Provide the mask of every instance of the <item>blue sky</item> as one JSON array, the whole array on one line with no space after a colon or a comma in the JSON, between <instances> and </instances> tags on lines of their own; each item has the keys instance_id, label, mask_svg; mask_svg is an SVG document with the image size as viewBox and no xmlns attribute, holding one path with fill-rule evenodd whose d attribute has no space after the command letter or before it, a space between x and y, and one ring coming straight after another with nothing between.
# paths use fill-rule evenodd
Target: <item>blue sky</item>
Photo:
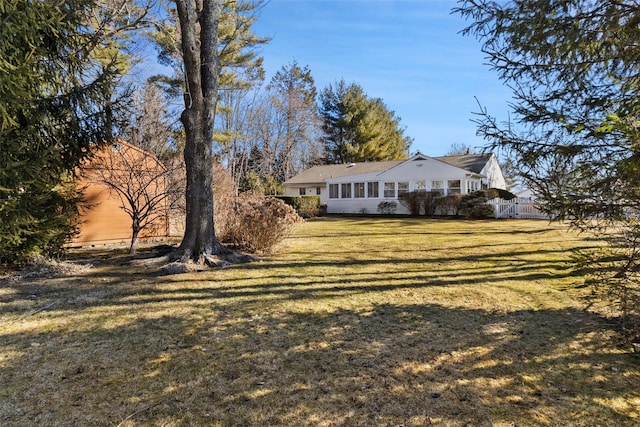
<instances>
[{"instance_id":1,"label":"blue sky","mask_svg":"<svg viewBox=\"0 0 640 427\"><path fill-rule=\"evenodd\" d=\"M459 34L466 24L460 16L449 13L456 4L454 0L271 0L262 9L253 29L257 35L272 38L271 42L261 48L268 80L284 65L297 61L300 66L308 66L319 90L341 79L359 84L368 96L379 98L399 117L407 135L413 138L412 153L418 151L431 156L444 155L455 142L478 148L486 142L476 135L476 125L471 121L479 108L476 99L501 121L506 118L511 94L486 63L480 44L475 38Z\"/></svg>"}]
</instances>

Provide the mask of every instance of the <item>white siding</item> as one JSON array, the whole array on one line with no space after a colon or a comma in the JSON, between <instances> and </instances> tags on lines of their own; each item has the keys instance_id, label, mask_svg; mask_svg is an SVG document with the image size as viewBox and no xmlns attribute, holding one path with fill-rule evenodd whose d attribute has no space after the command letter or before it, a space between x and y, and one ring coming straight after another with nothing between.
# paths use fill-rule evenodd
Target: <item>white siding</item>
<instances>
[{"instance_id":1,"label":"white siding","mask_svg":"<svg viewBox=\"0 0 640 427\"><path fill-rule=\"evenodd\" d=\"M323 182L322 184L310 184L306 186L305 185L289 186L284 186L284 196L300 196L300 188L305 188L305 196L317 196L317 188L320 188L321 192L320 197L320 205L325 205L327 202L328 194L326 186Z\"/></svg>"},{"instance_id":2,"label":"white siding","mask_svg":"<svg viewBox=\"0 0 640 427\"><path fill-rule=\"evenodd\" d=\"M482 170L481 174L487 177L488 188L493 188L506 189L506 183L497 159L493 154L490 159Z\"/></svg>"}]
</instances>

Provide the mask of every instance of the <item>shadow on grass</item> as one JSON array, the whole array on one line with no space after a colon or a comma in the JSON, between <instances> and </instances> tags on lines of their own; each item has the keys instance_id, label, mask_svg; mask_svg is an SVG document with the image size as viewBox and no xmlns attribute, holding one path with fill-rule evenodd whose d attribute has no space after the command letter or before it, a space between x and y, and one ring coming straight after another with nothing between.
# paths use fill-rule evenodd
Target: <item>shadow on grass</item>
<instances>
[{"instance_id":1,"label":"shadow on grass","mask_svg":"<svg viewBox=\"0 0 640 427\"><path fill-rule=\"evenodd\" d=\"M532 282L570 277L573 273L572 268L556 249L548 250L512 251L508 253L414 257L417 251L395 252L396 258L390 259L387 252L367 253L372 259L362 259L357 256L347 260L343 255L340 261L322 260L320 254L310 261L279 260L253 263L231 267L245 273L233 278L225 277L223 282L216 281L216 272L206 272L185 277L181 275L163 276L141 267L124 266L117 262L106 272L94 272L81 277L65 279L44 279L13 284L5 280L5 289L15 289L0 296L0 313L24 313L55 300L71 307L80 307L86 302L101 301L106 305L136 307L140 302L151 303L155 302L242 298L244 302L260 302L267 294L271 300L296 300L332 296L338 299L350 294L468 285L520 281ZM169 290L155 285L173 281L184 284L194 282L199 286L182 286ZM531 255L538 256L538 260L526 259ZM451 264L465 266L450 269Z\"/></svg>"},{"instance_id":2,"label":"shadow on grass","mask_svg":"<svg viewBox=\"0 0 640 427\"><path fill-rule=\"evenodd\" d=\"M317 426L532 425L637 425L640 418L640 382L638 360L611 345L613 333L603 319L568 304L551 304L553 296L540 296L541 282L567 280L572 271L555 238L536 233L536 249L513 246L498 252L473 241L454 242L457 249L426 250L374 247L360 253L336 248L330 255L315 247L304 253L299 249L256 263L200 273L159 277L144 268L128 266L106 254L94 272L79 277L0 282L0 423L4 426L45 425L129 425ZM537 311L504 306L501 293L545 301ZM486 288L495 293L488 303L473 303Z\"/></svg>"},{"instance_id":3,"label":"shadow on grass","mask_svg":"<svg viewBox=\"0 0 640 427\"><path fill-rule=\"evenodd\" d=\"M579 309L495 311L447 307L436 304L374 304L357 309L342 308L315 310L310 307L285 310L268 298L281 284L244 286L240 285L162 290L152 281L132 282L107 271L103 282L97 274L88 278L97 284L73 282L66 286L53 280L41 285L56 288L57 305L27 317L11 318L3 325L0 366L0 382L7 385L0 392L0 420L3 425L115 425L126 420L131 425L356 425L396 425L415 426L440 422L446 425L492 425L496 424L569 425L638 425L638 364L629 356L612 350L605 342L603 320ZM310 304L318 297L314 284L291 282L282 291L282 300L307 299ZM350 292L364 292L359 286L340 285L330 290L346 302ZM387 290L388 285L372 283L366 293Z\"/></svg>"}]
</instances>

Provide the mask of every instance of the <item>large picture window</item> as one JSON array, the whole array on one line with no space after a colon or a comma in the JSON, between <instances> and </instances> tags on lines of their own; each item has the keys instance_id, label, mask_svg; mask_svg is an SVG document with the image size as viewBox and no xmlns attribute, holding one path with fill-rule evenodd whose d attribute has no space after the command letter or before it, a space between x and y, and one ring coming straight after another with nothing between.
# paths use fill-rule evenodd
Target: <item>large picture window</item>
<instances>
[{"instance_id":1,"label":"large picture window","mask_svg":"<svg viewBox=\"0 0 640 427\"><path fill-rule=\"evenodd\" d=\"M375 181L377 182L368 182L367 185L367 189L368 193L367 194L368 198L378 198L379 196L379 182Z\"/></svg>"},{"instance_id":2,"label":"large picture window","mask_svg":"<svg viewBox=\"0 0 640 427\"><path fill-rule=\"evenodd\" d=\"M329 184L329 198L332 199L337 199L339 196L339 189L338 184Z\"/></svg>"},{"instance_id":3,"label":"large picture window","mask_svg":"<svg viewBox=\"0 0 640 427\"><path fill-rule=\"evenodd\" d=\"M384 185L384 197L387 198L395 198L395 182L385 182Z\"/></svg>"},{"instance_id":4,"label":"large picture window","mask_svg":"<svg viewBox=\"0 0 640 427\"><path fill-rule=\"evenodd\" d=\"M421 180L414 182L414 191L419 192L426 192L427 189L426 182L427 181Z\"/></svg>"},{"instance_id":5,"label":"large picture window","mask_svg":"<svg viewBox=\"0 0 640 427\"><path fill-rule=\"evenodd\" d=\"M364 198L365 196L365 186L364 182L359 182L361 183L356 182L358 183L354 183L354 198Z\"/></svg>"}]
</instances>

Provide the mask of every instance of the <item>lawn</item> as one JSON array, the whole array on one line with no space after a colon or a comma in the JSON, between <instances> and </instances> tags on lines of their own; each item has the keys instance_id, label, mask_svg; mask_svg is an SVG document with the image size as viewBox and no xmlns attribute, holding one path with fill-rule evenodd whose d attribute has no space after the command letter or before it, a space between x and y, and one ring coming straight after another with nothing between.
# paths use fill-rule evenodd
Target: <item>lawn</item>
<instances>
[{"instance_id":1,"label":"lawn","mask_svg":"<svg viewBox=\"0 0 640 427\"><path fill-rule=\"evenodd\" d=\"M0 285L0 426L406 426L557 426L631 426L640 424L640 359L623 346L610 322L586 310L581 278L570 267L574 250L594 246L595 242L543 221L468 221L416 219L322 218L301 224L276 254L252 263L196 273L160 276L152 269L128 264L124 250L103 249L72 252L71 257L96 266L75 276L4 278Z\"/></svg>"}]
</instances>

